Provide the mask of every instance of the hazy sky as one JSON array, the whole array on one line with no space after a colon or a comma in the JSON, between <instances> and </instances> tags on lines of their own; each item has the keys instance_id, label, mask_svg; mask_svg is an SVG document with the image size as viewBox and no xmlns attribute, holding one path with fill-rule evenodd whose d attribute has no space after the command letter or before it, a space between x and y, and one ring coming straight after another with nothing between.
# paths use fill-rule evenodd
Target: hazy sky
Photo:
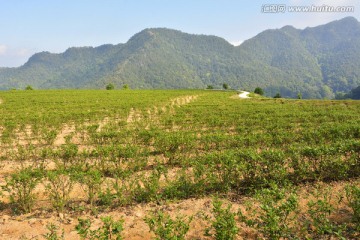
<instances>
[{"instance_id":1,"label":"hazy sky","mask_svg":"<svg viewBox=\"0 0 360 240\"><path fill-rule=\"evenodd\" d=\"M189 33L203 34L220 36L234 44L239 44L243 41L254 36L264 30L271 28L280 28L285 25L292 25L298 28L303 28L322 24L348 16L353 16L360 20L360 0L354 0L219 0L0 0L0 66L5 67L19 66L25 63L30 56L36 52L47 51L56 53L65 51L68 47L77 46L96 46L109 43L115 44L120 43L125 43L131 36L145 28L154 27L165 27L179 30ZM320 6L324 5L333 6L355 6L355 12L339 13L322 12L318 13L291 13L287 10L283 13L262 13L262 5L271 3L280 3L289 6Z\"/></svg>"}]
</instances>

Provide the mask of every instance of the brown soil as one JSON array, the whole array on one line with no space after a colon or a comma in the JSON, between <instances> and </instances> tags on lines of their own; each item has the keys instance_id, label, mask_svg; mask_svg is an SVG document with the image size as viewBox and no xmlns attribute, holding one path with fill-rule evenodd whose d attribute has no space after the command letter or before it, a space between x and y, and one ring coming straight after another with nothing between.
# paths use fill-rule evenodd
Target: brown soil
<instances>
[{"instance_id":1,"label":"brown soil","mask_svg":"<svg viewBox=\"0 0 360 240\"><path fill-rule=\"evenodd\" d=\"M11 216L9 212L2 212L0 220L0 239L18 239L21 237L26 237L29 239L33 239L37 237L41 239L41 235L47 233L46 225L50 223L57 225L60 229L64 229L65 235L65 239L80 239L75 230L75 226L78 224L77 217L90 218L93 223L93 228L98 228L101 224L100 216L112 216L114 220L124 219L124 226L125 230L123 236L127 239L151 239L153 236L144 220L145 216L155 209L160 209L168 213L172 216L180 215L183 216L195 216L190 226L190 230L187 235L187 239L211 239L204 236L204 231L208 224L204 219L204 215L210 215L211 205L211 198L204 198L202 199L190 199L173 203L166 204L160 206L153 203L145 204L140 204L128 207L121 208L101 214L97 216L93 216L88 213L83 213L79 216L71 216L47 212L46 210L36 210L34 213L20 216Z\"/></svg>"},{"instance_id":2,"label":"brown soil","mask_svg":"<svg viewBox=\"0 0 360 240\"><path fill-rule=\"evenodd\" d=\"M185 216L194 216L186 239L213 239L204 235L205 229L209 227L210 221L204 218L209 215L211 220L212 197L204 197L206 198L190 199L177 201L158 203L137 204L106 211L96 216L92 215L87 211L72 212L71 214L58 214L52 211L50 204L41 199L34 213L17 216L13 215L9 209L4 210L0 212L0 239L18 239L25 236L29 239L42 239L41 235L47 233L46 225L50 223L57 225L60 229L64 229L65 239L80 239L75 230L75 227L78 223L77 218L90 218L93 223L93 227L97 228L101 226L101 222L100 218L103 216L112 216L114 220L124 219L124 229L123 236L127 239L152 239L154 235L150 233L147 225L144 221L145 217L155 210L161 210L169 214L174 218L178 215ZM337 209L331 217L332 220L345 223L350 220L351 210L347 206L345 198L339 204L337 194L342 193L347 182L339 182L331 184L319 184L315 186L305 185L298 190L300 209L299 218L306 216L307 204L313 198L312 194L318 190L320 194L331 193L331 200ZM246 197L236 197L232 205L232 211L236 212L240 209L246 215L252 215L251 211L245 207L251 204L251 209L258 209L258 204L256 200ZM259 236L256 231L240 223L237 224L240 229L239 235L237 239L257 239ZM73 197L84 196L84 193L78 185L73 192ZM41 192L45 189L39 185L37 192ZM225 204L229 203L227 199L223 200Z\"/></svg>"}]
</instances>

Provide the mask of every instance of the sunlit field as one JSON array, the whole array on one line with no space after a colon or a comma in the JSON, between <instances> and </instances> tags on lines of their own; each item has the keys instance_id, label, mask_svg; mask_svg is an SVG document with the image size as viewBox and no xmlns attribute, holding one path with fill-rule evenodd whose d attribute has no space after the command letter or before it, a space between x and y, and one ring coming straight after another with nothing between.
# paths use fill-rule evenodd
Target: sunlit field
<instances>
[{"instance_id":1,"label":"sunlit field","mask_svg":"<svg viewBox=\"0 0 360 240\"><path fill-rule=\"evenodd\" d=\"M258 98L240 99L235 91L155 90L78 90L46 91L0 91L0 216L0 239L56 239L49 237L64 234L65 239L94 239L105 234L104 229L110 231L114 240L118 236L128 239L293 239L356 239L360 237L360 101L301 100Z\"/></svg>"}]
</instances>

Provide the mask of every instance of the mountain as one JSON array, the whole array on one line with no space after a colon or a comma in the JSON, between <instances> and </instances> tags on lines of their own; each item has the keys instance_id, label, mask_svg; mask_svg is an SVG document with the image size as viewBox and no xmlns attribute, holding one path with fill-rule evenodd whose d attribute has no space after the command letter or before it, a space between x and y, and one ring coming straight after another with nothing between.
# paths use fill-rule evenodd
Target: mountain
<instances>
[{"instance_id":1,"label":"mountain","mask_svg":"<svg viewBox=\"0 0 360 240\"><path fill-rule=\"evenodd\" d=\"M352 89L349 93L345 94L346 93L341 93L336 95L336 99L342 100L343 99L349 99L360 100L360 86L359 86L356 88Z\"/></svg>"},{"instance_id":2,"label":"mountain","mask_svg":"<svg viewBox=\"0 0 360 240\"><path fill-rule=\"evenodd\" d=\"M203 88L209 85L220 87L224 82L233 88L252 90L259 86L265 90L266 95L272 96L279 92L284 97L294 97L300 92L304 98L332 98L338 92L347 92L360 85L360 23L354 18L348 17L328 24L301 30L288 25L280 29L267 30L235 47L223 39L215 36L197 35L189 34L174 30L162 28L146 29L136 34L125 44L111 45L103 45L95 48L91 47L70 48L61 54L54 54L47 52L36 53L23 66L16 68L0 68L0 89L23 88L27 85L31 85L36 89L59 88L104 88L107 83L112 83L119 87L126 83L132 88L170 88Z\"/></svg>"}]
</instances>

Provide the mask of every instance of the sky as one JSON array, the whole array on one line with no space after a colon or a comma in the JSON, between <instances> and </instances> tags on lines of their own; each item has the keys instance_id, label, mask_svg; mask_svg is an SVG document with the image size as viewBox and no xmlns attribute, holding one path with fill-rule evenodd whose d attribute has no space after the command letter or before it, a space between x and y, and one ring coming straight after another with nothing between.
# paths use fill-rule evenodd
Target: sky
<instances>
[{"instance_id":1,"label":"sky","mask_svg":"<svg viewBox=\"0 0 360 240\"><path fill-rule=\"evenodd\" d=\"M130 37L146 28L163 27L179 30L187 33L213 35L221 37L233 44L237 45L265 30L280 28L286 25L291 25L300 29L320 25L349 16L355 16L360 22L360 0L225 0L0 0L0 67L15 67L20 66L26 62L30 56L37 52L46 51L57 53L64 52L68 47L94 46L123 43L127 42ZM313 6L353 6L355 11L342 13L326 12L291 12L287 9L292 6ZM285 11L277 13L268 13L270 8L274 4L282 4L286 6Z\"/></svg>"}]
</instances>

